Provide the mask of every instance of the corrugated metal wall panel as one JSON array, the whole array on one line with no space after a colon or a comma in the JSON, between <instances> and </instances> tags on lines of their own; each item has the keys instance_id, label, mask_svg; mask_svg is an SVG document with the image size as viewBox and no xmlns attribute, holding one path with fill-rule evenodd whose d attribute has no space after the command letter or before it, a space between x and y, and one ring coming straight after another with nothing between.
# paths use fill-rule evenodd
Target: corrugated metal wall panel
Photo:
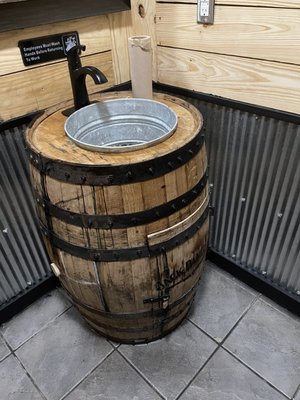
<instances>
[{"instance_id":1,"label":"corrugated metal wall panel","mask_svg":"<svg viewBox=\"0 0 300 400\"><path fill-rule=\"evenodd\" d=\"M0 251L0 307L11 301L17 296L43 281L50 276L49 262L43 244L39 231L35 210L34 202L30 187L28 166L23 134L25 126L20 126L0 133L0 139Z\"/></svg>"},{"instance_id":2,"label":"corrugated metal wall panel","mask_svg":"<svg viewBox=\"0 0 300 400\"><path fill-rule=\"evenodd\" d=\"M278 286L289 294L300 294L300 129L298 125L194 99L186 98L200 109L204 117L204 128L207 143L209 163L209 177L211 188L211 204L214 208L214 216L211 220L210 239L210 248L240 266L261 275L273 286Z\"/></svg>"}]
</instances>

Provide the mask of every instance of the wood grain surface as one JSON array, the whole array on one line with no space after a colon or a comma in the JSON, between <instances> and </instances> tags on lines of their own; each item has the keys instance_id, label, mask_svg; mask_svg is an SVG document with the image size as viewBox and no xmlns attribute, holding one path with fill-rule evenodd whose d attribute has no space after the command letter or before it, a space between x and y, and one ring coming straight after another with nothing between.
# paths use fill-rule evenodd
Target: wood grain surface
<instances>
[{"instance_id":1,"label":"wood grain surface","mask_svg":"<svg viewBox=\"0 0 300 400\"><path fill-rule=\"evenodd\" d=\"M296 113L300 112L299 94L300 90L300 66L296 65L269 62L239 57L206 53L188 50L168 48L158 46L158 78L159 82L237 100L243 102L256 104L267 107L284 110Z\"/></svg>"},{"instance_id":2,"label":"wood grain surface","mask_svg":"<svg viewBox=\"0 0 300 400\"><path fill-rule=\"evenodd\" d=\"M72 98L72 93L67 62L63 61L57 63L44 66L43 67L30 69L12 74L6 75L0 77L0 121L5 120L31 112L45 109L62 101ZM87 86L90 94L114 85L112 58L111 51L82 57L82 64L94 66L98 68L105 74L108 79L108 83L96 86L91 78L87 76Z\"/></svg>"},{"instance_id":3,"label":"wood grain surface","mask_svg":"<svg viewBox=\"0 0 300 400\"><path fill-rule=\"evenodd\" d=\"M272 7L277 8L275 7L284 8L300 8L300 5L299 0L288 0L284 1L278 0L215 0L215 4L220 5L229 5L244 6L267 7ZM197 0L172 0L172 4L173 3L193 3L197 4ZM165 2L166 2L170 3L171 1L169 0L159 0L160 3Z\"/></svg>"},{"instance_id":4,"label":"wood grain surface","mask_svg":"<svg viewBox=\"0 0 300 400\"><path fill-rule=\"evenodd\" d=\"M168 153L172 150L179 149L186 142L189 137L190 141L200 131L202 124L202 118L195 108L190 104L182 100L162 94L156 93L153 100L158 100L170 106L178 115L178 125L176 130L171 137L160 143L155 146L151 146L145 149L121 153L106 153L89 151L75 145L66 135L64 131L64 123L66 118L61 112L64 108L68 108L71 103L54 107L59 111L48 110L40 119L38 119L28 133L28 141L38 154L40 153L50 158L61 160L71 163L77 163L93 165L127 165L133 163L149 160ZM92 99L107 100L119 97L125 98L133 96L131 92L106 93L92 97Z\"/></svg>"},{"instance_id":5,"label":"wood grain surface","mask_svg":"<svg viewBox=\"0 0 300 400\"><path fill-rule=\"evenodd\" d=\"M130 69L129 65L128 44L128 37L133 36L133 31L131 11L127 11L120 13L116 13L108 15L109 25L111 35L112 47L112 52L114 75L116 85L130 80Z\"/></svg>"},{"instance_id":6,"label":"wood grain surface","mask_svg":"<svg viewBox=\"0 0 300 400\"><path fill-rule=\"evenodd\" d=\"M73 0L71 8L68 0L32 0L24 2L7 4L2 5L1 9L0 32L11 31L17 29L22 29L57 22L62 22L70 20L81 19L101 14L106 15L113 12L118 12L129 9L127 4L121 0L100 0L85 0L84 5L81 0Z\"/></svg>"},{"instance_id":7,"label":"wood grain surface","mask_svg":"<svg viewBox=\"0 0 300 400\"><path fill-rule=\"evenodd\" d=\"M192 4L158 4L156 13L157 45L168 46L224 54L289 63L300 64L300 10L290 9L241 7L219 6L215 7L214 25L204 25L196 23L197 6Z\"/></svg>"},{"instance_id":8,"label":"wood grain surface","mask_svg":"<svg viewBox=\"0 0 300 400\"><path fill-rule=\"evenodd\" d=\"M155 22L156 8L156 4L155 0L131 0L131 7L133 30L133 36L148 35L151 37L152 57L152 78L155 82L157 79L157 73L156 50L156 31Z\"/></svg>"},{"instance_id":9,"label":"wood grain surface","mask_svg":"<svg viewBox=\"0 0 300 400\"><path fill-rule=\"evenodd\" d=\"M112 47L110 31L107 16L98 16L80 20L76 20L59 23L55 23L48 25L39 26L32 28L23 29L0 33L1 52L0 75L10 74L19 71L35 68L39 68L44 65L49 65L52 63L57 63L58 60L28 67L24 67L18 45L19 40L22 40L72 31L78 31L81 44L86 45L86 51L82 54L85 56L94 54L99 52L103 52L111 49Z\"/></svg>"}]
</instances>

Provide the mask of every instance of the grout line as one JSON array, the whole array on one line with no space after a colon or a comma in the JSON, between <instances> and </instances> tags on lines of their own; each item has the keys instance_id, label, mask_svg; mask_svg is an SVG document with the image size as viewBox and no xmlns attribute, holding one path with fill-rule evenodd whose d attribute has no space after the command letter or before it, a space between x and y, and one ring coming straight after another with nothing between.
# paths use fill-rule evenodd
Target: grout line
<instances>
[{"instance_id":1,"label":"grout line","mask_svg":"<svg viewBox=\"0 0 300 400\"><path fill-rule=\"evenodd\" d=\"M245 363L234 354L230 352L230 350L223 346L225 342L230 335L240 322L254 305L256 303L261 299L263 295L259 292L258 294L251 302L242 314L241 316L231 329L219 344L221 348L225 350L230 354L238 361L246 367L251 371L257 376L264 381L275 390L286 398L289 399L289 397L274 386L269 382L262 376L248 365Z\"/></svg>"},{"instance_id":2,"label":"grout line","mask_svg":"<svg viewBox=\"0 0 300 400\"><path fill-rule=\"evenodd\" d=\"M11 355L13 354L11 353L8 354L1 359L0 360L0 364L4 361Z\"/></svg>"},{"instance_id":3,"label":"grout line","mask_svg":"<svg viewBox=\"0 0 300 400\"><path fill-rule=\"evenodd\" d=\"M233 353L228 349L222 346L221 347L221 348L234 358L237 361L253 373L259 378L267 384L273 389L277 391L277 392L285 397L285 398L290 400L290 397L287 395L261 375L254 369L249 365L239 358L238 357L238 356Z\"/></svg>"},{"instance_id":4,"label":"grout line","mask_svg":"<svg viewBox=\"0 0 300 400\"><path fill-rule=\"evenodd\" d=\"M45 329L50 325L50 323L54 322L54 321L65 313L73 307L72 303L69 307L68 307L63 311L59 314L54 317L54 318L50 320L44 325L36 332L31 336L28 338L23 342L16 348L12 351L16 351L19 349L25 344L33 338L39 333L43 331Z\"/></svg>"},{"instance_id":5,"label":"grout line","mask_svg":"<svg viewBox=\"0 0 300 400\"><path fill-rule=\"evenodd\" d=\"M262 294L258 294L250 303L246 308L237 321L225 336L221 342L220 341L220 345L221 347L233 331L241 321L246 315L249 311L255 304L260 299L261 295Z\"/></svg>"},{"instance_id":6,"label":"grout line","mask_svg":"<svg viewBox=\"0 0 300 400\"><path fill-rule=\"evenodd\" d=\"M31 375L30 374L26 369L24 365L21 360L17 357L17 356L13 351L13 356L17 359L21 366L23 368L26 375L30 380L33 385L37 390L40 394L43 399L46 400L47 400L47 398L38 386Z\"/></svg>"},{"instance_id":7,"label":"grout line","mask_svg":"<svg viewBox=\"0 0 300 400\"><path fill-rule=\"evenodd\" d=\"M109 339L107 339L109 342L114 348L115 349L119 348L121 345L121 343L116 344L118 343L112 341ZM98 333L97 333L98 335L100 334Z\"/></svg>"},{"instance_id":8,"label":"grout line","mask_svg":"<svg viewBox=\"0 0 300 400\"><path fill-rule=\"evenodd\" d=\"M219 346L220 344L220 342L218 341L212 336L204 330L204 329L199 326L193 321L188 318L187 319L188 321L198 329L210 339Z\"/></svg>"},{"instance_id":9,"label":"grout line","mask_svg":"<svg viewBox=\"0 0 300 400\"><path fill-rule=\"evenodd\" d=\"M8 343L4 337L3 338L7 346L11 352L12 353L14 353L14 351L10 344Z\"/></svg>"},{"instance_id":10,"label":"grout line","mask_svg":"<svg viewBox=\"0 0 300 400\"><path fill-rule=\"evenodd\" d=\"M11 347L9 343L7 343L7 346L11 352L11 353L2 360L1 359L1 363L2 361L10 356L13 356L19 363L25 372L26 376L28 376L29 380L31 381L33 385L41 395L44 400L47 400L46 396L43 393L37 385L34 380L26 369L24 365L21 361L17 356L15 353L15 352L12 347Z\"/></svg>"},{"instance_id":11,"label":"grout line","mask_svg":"<svg viewBox=\"0 0 300 400\"><path fill-rule=\"evenodd\" d=\"M225 341L235 328L248 312L253 305L258 301L261 295L259 295L255 297L254 298L245 309L239 318L235 323L231 329L229 331L224 337L221 341L218 341L212 336L202 328L193 321L192 321L189 316L188 320L203 333L220 346L222 346Z\"/></svg>"},{"instance_id":12,"label":"grout line","mask_svg":"<svg viewBox=\"0 0 300 400\"><path fill-rule=\"evenodd\" d=\"M89 376L107 359L118 349L115 348L106 340L112 348L112 352L111 350L100 362L87 373L74 385L73 384L72 388L67 391L59 400L63 400L64 399L73 391Z\"/></svg>"},{"instance_id":13,"label":"grout line","mask_svg":"<svg viewBox=\"0 0 300 400\"><path fill-rule=\"evenodd\" d=\"M292 397L292 399L295 399L297 394L300 393L300 383Z\"/></svg>"},{"instance_id":14,"label":"grout line","mask_svg":"<svg viewBox=\"0 0 300 400\"><path fill-rule=\"evenodd\" d=\"M47 400L47 398L41 390L28 371L22 361L18 358L16 353L15 352L19 349L26 343L34 337L40 332L42 331L58 318L72 308L72 304L68 305L70 306L67 306L65 310L64 310L53 318L51 319L35 333L24 341L24 342L15 349L13 348L5 337L2 332L0 332L0 336L3 338L4 342L7 346L10 351L11 352L0 361L1 362L3 361L7 358L12 355L15 359L16 358L19 363L24 371L26 375L29 379L40 395L41 395L42 399Z\"/></svg>"},{"instance_id":15,"label":"grout line","mask_svg":"<svg viewBox=\"0 0 300 400\"><path fill-rule=\"evenodd\" d=\"M217 344L216 348L206 361L189 382L176 398L175 400L178 400L182 395L188 388L200 373L205 367L217 351L221 348L223 349L222 345L228 337L252 307L260 297L260 295L259 295L255 297L254 298L246 308L237 321L230 330L225 336L222 340L221 342L218 342L211 336L192 321L190 319L189 321L202 332L205 334Z\"/></svg>"},{"instance_id":16,"label":"grout line","mask_svg":"<svg viewBox=\"0 0 300 400\"><path fill-rule=\"evenodd\" d=\"M178 400L182 395L190 386L192 383L201 372L206 366L219 349L220 347L220 345L218 345L215 349L210 355L204 363L200 368L194 375L190 380L182 391L176 396L175 400Z\"/></svg>"},{"instance_id":17,"label":"grout line","mask_svg":"<svg viewBox=\"0 0 300 400\"><path fill-rule=\"evenodd\" d=\"M217 347L199 370L180 393L176 398L175 400L178 400L182 395L188 388L200 373L203 370L210 360L218 350L219 348L223 348L222 346L225 341L232 332L252 307L258 300L261 296L259 293L252 300L246 308L233 326L220 342L219 342L208 333L190 319L188 318L189 321L203 333L207 336L217 344Z\"/></svg>"},{"instance_id":18,"label":"grout line","mask_svg":"<svg viewBox=\"0 0 300 400\"><path fill-rule=\"evenodd\" d=\"M257 301L259 301L263 294L258 294L258 296L254 298L244 311L240 317L230 330L224 337L221 342L218 342L211 336L196 324L192 320L188 320L202 332L212 339L218 346L209 358L196 374L187 385L183 391L177 396L175 400L178 400L180 396L184 393L194 380L207 364L220 347L236 359L240 363L253 373L259 378L267 384L278 393L284 396L285 398L290 400L290 398L262 376L248 365L241 360L234 354L230 352L227 348L223 347L223 345L229 336ZM300 384L297 390L294 395L294 397L299 389L300 392Z\"/></svg>"},{"instance_id":19,"label":"grout line","mask_svg":"<svg viewBox=\"0 0 300 400\"><path fill-rule=\"evenodd\" d=\"M11 348L3 336L1 332L0 333L0 337L3 341L7 348L8 348L9 352L8 354L4 356L0 359L0 363L10 356L12 352L12 349Z\"/></svg>"},{"instance_id":20,"label":"grout line","mask_svg":"<svg viewBox=\"0 0 300 400\"><path fill-rule=\"evenodd\" d=\"M161 393L159 391L145 375L129 360L119 349L121 346L119 346L116 350L121 357L135 370L138 374L153 390L164 400L166 400L166 397Z\"/></svg>"}]
</instances>

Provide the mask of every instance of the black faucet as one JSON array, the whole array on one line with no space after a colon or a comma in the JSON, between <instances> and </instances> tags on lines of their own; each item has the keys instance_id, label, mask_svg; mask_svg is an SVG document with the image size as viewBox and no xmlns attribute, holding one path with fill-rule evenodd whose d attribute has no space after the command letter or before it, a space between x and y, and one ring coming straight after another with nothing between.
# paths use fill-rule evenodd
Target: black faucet
<instances>
[{"instance_id":1,"label":"black faucet","mask_svg":"<svg viewBox=\"0 0 300 400\"><path fill-rule=\"evenodd\" d=\"M101 84L107 82L107 78L105 76L101 71L94 67L90 66L86 66L82 67L81 62L79 55L80 54L80 50L85 51L86 47L82 45L73 46L67 53L67 56L70 76L72 87L74 101L74 105L75 111L90 104L87 90L86 85L86 75L90 75L93 79L96 84Z\"/></svg>"}]
</instances>

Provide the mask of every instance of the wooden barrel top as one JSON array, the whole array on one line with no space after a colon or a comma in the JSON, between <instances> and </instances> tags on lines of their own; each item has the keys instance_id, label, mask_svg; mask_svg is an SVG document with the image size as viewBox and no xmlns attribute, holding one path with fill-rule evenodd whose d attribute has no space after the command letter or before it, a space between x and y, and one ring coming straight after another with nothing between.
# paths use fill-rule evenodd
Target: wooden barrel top
<instances>
[{"instance_id":1,"label":"wooden barrel top","mask_svg":"<svg viewBox=\"0 0 300 400\"><path fill-rule=\"evenodd\" d=\"M184 145L189 142L199 133L203 122L201 114L196 108L184 100L160 93L154 93L153 99L162 102L171 108L177 113L178 119L178 125L176 131L169 138L162 142L152 146L143 149L119 153L95 152L87 150L77 146L66 136L64 129L64 124L67 118L61 113L72 106L72 101L62 103L48 110L40 117L35 122L32 127L28 129L26 137L27 145L30 146L31 150L47 158L73 164L110 166L125 165L146 161L162 156L180 148ZM132 93L127 91L125 92L114 92L98 94L90 96L90 100L109 100L119 98L127 98L132 97Z\"/></svg>"}]
</instances>

